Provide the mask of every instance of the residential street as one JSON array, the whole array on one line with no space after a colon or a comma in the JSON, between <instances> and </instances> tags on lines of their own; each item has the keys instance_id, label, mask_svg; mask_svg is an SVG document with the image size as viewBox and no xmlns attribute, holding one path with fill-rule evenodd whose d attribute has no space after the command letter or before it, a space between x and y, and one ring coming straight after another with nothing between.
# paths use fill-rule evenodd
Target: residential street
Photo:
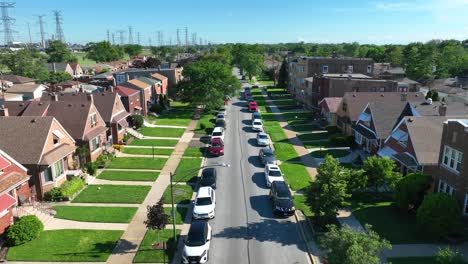
<instances>
[{"instance_id":1,"label":"residential street","mask_svg":"<svg viewBox=\"0 0 468 264\"><path fill-rule=\"evenodd\" d=\"M209 158L207 163L223 162L231 164L231 168L218 168L218 184L217 195L216 218L210 222L213 227L213 238L210 254L210 263L309 263L305 247L294 218L281 219L273 215L263 172L263 167L257 157L260 148L255 146L255 138L256 134L250 131L250 121L251 115L245 108L245 102L233 100L228 110L228 126L225 141L225 156L217 158Z\"/></svg>"}]
</instances>

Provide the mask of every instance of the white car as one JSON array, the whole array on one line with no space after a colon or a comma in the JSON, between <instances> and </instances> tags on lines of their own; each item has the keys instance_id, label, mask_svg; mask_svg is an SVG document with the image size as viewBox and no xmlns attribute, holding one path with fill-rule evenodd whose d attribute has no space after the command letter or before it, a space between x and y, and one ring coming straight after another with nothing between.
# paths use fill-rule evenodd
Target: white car
<instances>
[{"instance_id":1,"label":"white car","mask_svg":"<svg viewBox=\"0 0 468 264\"><path fill-rule=\"evenodd\" d=\"M193 218L196 219L213 219L215 216L215 207L216 203L215 192L213 188L211 187L200 187L198 191L197 196L194 202L193 214Z\"/></svg>"},{"instance_id":2,"label":"white car","mask_svg":"<svg viewBox=\"0 0 468 264\"><path fill-rule=\"evenodd\" d=\"M283 174L279 167L277 165L273 164L267 164L265 167L265 178L267 186L270 187L273 181L284 181Z\"/></svg>"},{"instance_id":3,"label":"white car","mask_svg":"<svg viewBox=\"0 0 468 264\"><path fill-rule=\"evenodd\" d=\"M255 131L263 131L263 124L261 120L259 119L255 119L254 121L253 119L252 126L252 130Z\"/></svg>"},{"instance_id":4,"label":"white car","mask_svg":"<svg viewBox=\"0 0 468 264\"><path fill-rule=\"evenodd\" d=\"M226 119L224 114L220 113L218 113L216 117L216 121L223 120L225 121Z\"/></svg>"},{"instance_id":5,"label":"white car","mask_svg":"<svg viewBox=\"0 0 468 264\"><path fill-rule=\"evenodd\" d=\"M256 141L257 139L257 145L260 146L268 146L270 142L267 133L263 132L259 132L257 135Z\"/></svg>"},{"instance_id":6,"label":"white car","mask_svg":"<svg viewBox=\"0 0 468 264\"><path fill-rule=\"evenodd\" d=\"M209 256L210 243L212 236L212 229L208 222L204 221L194 221L191 225L186 239L184 239L184 247L182 257L182 263L190 264L191 263L207 263Z\"/></svg>"},{"instance_id":7,"label":"white car","mask_svg":"<svg viewBox=\"0 0 468 264\"><path fill-rule=\"evenodd\" d=\"M221 127L215 127L212 132L211 137L211 141L214 138L221 138L224 142L224 129Z\"/></svg>"}]
</instances>

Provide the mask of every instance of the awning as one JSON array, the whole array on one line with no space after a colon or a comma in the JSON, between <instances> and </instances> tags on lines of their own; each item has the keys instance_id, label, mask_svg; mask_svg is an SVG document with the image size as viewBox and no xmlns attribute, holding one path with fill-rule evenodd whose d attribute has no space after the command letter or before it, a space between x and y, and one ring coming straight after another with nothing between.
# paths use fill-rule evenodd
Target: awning
<instances>
[{"instance_id":1,"label":"awning","mask_svg":"<svg viewBox=\"0 0 468 264\"><path fill-rule=\"evenodd\" d=\"M370 131L362 126L360 125L352 125L352 129L356 132L360 134L366 138L369 139L376 139L376 138L375 134Z\"/></svg>"},{"instance_id":2,"label":"awning","mask_svg":"<svg viewBox=\"0 0 468 264\"><path fill-rule=\"evenodd\" d=\"M378 156L383 157L387 157L392 158L393 155L397 153L397 152L390 147L389 146L385 146L385 147L378 151L377 154Z\"/></svg>"},{"instance_id":3,"label":"awning","mask_svg":"<svg viewBox=\"0 0 468 264\"><path fill-rule=\"evenodd\" d=\"M135 106L134 109L141 110L142 110L142 107L138 106Z\"/></svg>"},{"instance_id":4,"label":"awning","mask_svg":"<svg viewBox=\"0 0 468 264\"><path fill-rule=\"evenodd\" d=\"M121 127L126 128L129 126L128 121L127 123L126 119L122 119L117 122Z\"/></svg>"},{"instance_id":5,"label":"awning","mask_svg":"<svg viewBox=\"0 0 468 264\"><path fill-rule=\"evenodd\" d=\"M20 185L29 180L30 176L24 173L21 173L13 171L13 172L7 174L2 176L0 179L0 193L7 192L15 188Z\"/></svg>"},{"instance_id":6,"label":"awning","mask_svg":"<svg viewBox=\"0 0 468 264\"><path fill-rule=\"evenodd\" d=\"M7 193L0 195L0 212L2 212L10 208L11 207L17 203L16 199Z\"/></svg>"},{"instance_id":7,"label":"awning","mask_svg":"<svg viewBox=\"0 0 468 264\"><path fill-rule=\"evenodd\" d=\"M393 155L393 158L403 164L408 167L417 167L418 165L417 161L411 156L407 153L400 153Z\"/></svg>"},{"instance_id":8,"label":"awning","mask_svg":"<svg viewBox=\"0 0 468 264\"><path fill-rule=\"evenodd\" d=\"M61 132L57 130L53 130L52 133L60 139L66 138L65 137Z\"/></svg>"},{"instance_id":9,"label":"awning","mask_svg":"<svg viewBox=\"0 0 468 264\"><path fill-rule=\"evenodd\" d=\"M65 144L63 144L43 155L41 161L38 163L41 165L50 165L54 163L72 153L76 150L76 147L71 145Z\"/></svg>"},{"instance_id":10,"label":"awning","mask_svg":"<svg viewBox=\"0 0 468 264\"><path fill-rule=\"evenodd\" d=\"M99 126L101 127L97 127L88 133L84 138L86 141L90 141L91 140L100 134L108 130L107 129L107 128L103 126Z\"/></svg>"},{"instance_id":11,"label":"awning","mask_svg":"<svg viewBox=\"0 0 468 264\"><path fill-rule=\"evenodd\" d=\"M123 111L112 118L112 122L115 122L120 124L119 122L122 120L124 120L131 114L127 113L129 112Z\"/></svg>"}]
</instances>

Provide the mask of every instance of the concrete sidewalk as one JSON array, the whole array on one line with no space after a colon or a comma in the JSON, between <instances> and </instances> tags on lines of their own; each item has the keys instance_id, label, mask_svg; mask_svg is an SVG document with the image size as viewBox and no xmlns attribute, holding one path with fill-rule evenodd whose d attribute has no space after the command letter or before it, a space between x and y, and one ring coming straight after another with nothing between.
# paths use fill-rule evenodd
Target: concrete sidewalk
<instances>
[{"instance_id":1,"label":"concrete sidewalk","mask_svg":"<svg viewBox=\"0 0 468 264\"><path fill-rule=\"evenodd\" d=\"M152 187L143 203L139 207L134 217L109 258L108 258L107 263L131 263L147 230L143 222L146 220L147 206L156 204L162 196L165 189L170 183L170 173L175 171L182 158L182 156L186 149L194 134L193 130L197 127L198 120L193 120L190 124L176 146L174 151L166 163L157 180L153 182Z\"/></svg>"},{"instance_id":2,"label":"concrete sidewalk","mask_svg":"<svg viewBox=\"0 0 468 264\"><path fill-rule=\"evenodd\" d=\"M361 224L354 216L350 210L346 209L340 209L342 210L338 210L337 220L339 221L342 226L345 225L347 225L353 229L360 232L365 232L365 230L363 226Z\"/></svg>"},{"instance_id":3,"label":"concrete sidewalk","mask_svg":"<svg viewBox=\"0 0 468 264\"><path fill-rule=\"evenodd\" d=\"M94 179L96 180L92 181L91 185L127 185L146 186L152 186L153 182L149 181L118 181L110 180L98 179Z\"/></svg>"},{"instance_id":4,"label":"concrete sidewalk","mask_svg":"<svg viewBox=\"0 0 468 264\"><path fill-rule=\"evenodd\" d=\"M44 230L50 230L71 229L75 229L108 230L126 230L128 226L128 223L107 223L89 222L85 222L69 220L56 218L53 218L45 225Z\"/></svg>"}]
</instances>

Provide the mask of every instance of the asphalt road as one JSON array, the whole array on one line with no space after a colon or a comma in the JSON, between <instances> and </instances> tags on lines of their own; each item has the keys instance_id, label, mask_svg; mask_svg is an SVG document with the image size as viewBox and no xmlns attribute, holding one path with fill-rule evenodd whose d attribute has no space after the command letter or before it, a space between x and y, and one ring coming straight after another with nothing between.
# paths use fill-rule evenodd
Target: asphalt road
<instances>
[{"instance_id":1,"label":"asphalt road","mask_svg":"<svg viewBox=\"0 0 468 264\"><path fill-rule=\"evenodd\" d=\"M246 102L233 99L228 109L227 124L227 131L225 137L225 155L221 157L209 158L207 163L223 162L232 165L228 168L217 168L218 174L216 218L210 221L213 228L213 239L211 245L209 263L224 264L255 263L279 263L283 264L302 263L310 263L299 229L293 216L287 219L278 218L273 214L270 200L268 196L269 190L266 185L263 172L263 167L258 158L258 152L260 148L255 145L255 133L250 131L250 122L251 114L246 111Z\"/></svg>"}]
</instances>

